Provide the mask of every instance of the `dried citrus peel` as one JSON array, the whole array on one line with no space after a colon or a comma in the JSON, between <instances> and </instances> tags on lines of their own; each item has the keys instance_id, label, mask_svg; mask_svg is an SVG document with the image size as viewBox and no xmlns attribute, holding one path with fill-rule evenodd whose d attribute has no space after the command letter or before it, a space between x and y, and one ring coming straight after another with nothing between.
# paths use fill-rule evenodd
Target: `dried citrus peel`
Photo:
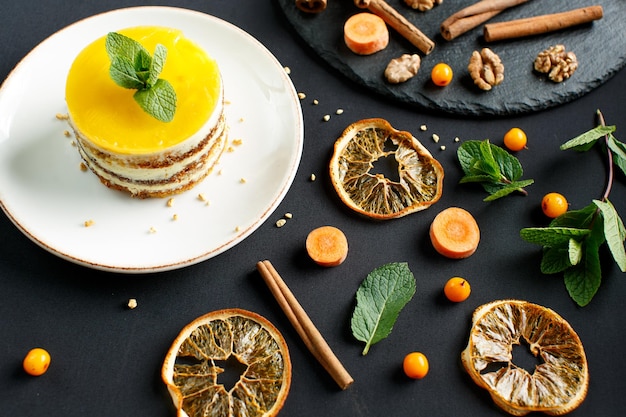
<instances>
[{"instance_id":1,"label":"dried citrus peel","mask_svg":"<svg viewBox=\"0 0 626 417\"><path fill-rule=\"evenodd\" d=\"M567 322L551 309L520 300L499 300L478 307L473 314L473 323L467 347L462 353L461 357L463 365L475 383L489 392L494 402L505 411L516 416L522 416L532 412L543 412L550 415L560 415L568 413L578 407L586 396L588 385L588 369L585 353L579 337ZM512 361L512 346L524 342L528 344L532 353L542 361L532 373L515 365Z\"/></svg>"},{"instance_id":2,"label":"dried citrus peel","mask_svg":"<svg viewBox=\"0 0 626 417\"><path fill-rule=\"evenodd\" d=\"M430 153L410 132L396 130L385 119L375 118L360 120L348 126L335 143L329 169L331 181L341 200L350 208L360 214L378 220L397 218L426 209L439 200L442 194L444 172L442 166ZM394 180L386 177L382 174L373 172L374 162L387 157L393 157L397 163L398 180Z\"/></svg>"},{"instance_id":3,"label":"dried citrus peel","mask_svg":"<svg viewBox=\"0 0 626 417\"><path fill-rule=\"evenodd\" d=\"M215 417L256 416L268 417L278 415L288 394L291 382L291 364L287 346L281 334L268 320L255 313L240 309L226 309L212 312L198 318L184 327L169 349L162 367L162 377L178 410L179 417L196 417L209 415ZM227 390L218 377L224 370L219 365L219 361L226 361L235 357L246 369L231 389Z\"/></svg>"}]
</instances>

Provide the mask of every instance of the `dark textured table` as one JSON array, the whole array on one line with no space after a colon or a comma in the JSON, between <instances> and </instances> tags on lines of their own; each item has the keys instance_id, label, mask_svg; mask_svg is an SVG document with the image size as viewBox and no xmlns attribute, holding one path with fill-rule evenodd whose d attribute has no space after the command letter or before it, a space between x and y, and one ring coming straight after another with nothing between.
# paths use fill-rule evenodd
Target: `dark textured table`
<instances>
[{"instance_id":1,"label":"dark textured table","mask_svg":"<svg viewBox=\"0 0 626 417\"><path fill-rule=\"evenodd\" d=\"M172 416L176 414L159 374L164 354L181 328L196 317L218 308L241 307L265 316L280 329L289 344L293 365L292 387L281 416L410 416L502 416L486 393L475 386L460 365L460 353L467 341L472 310L485 302L506 298L524 299L550 307L567 319L584 342L591 376L588 397L571 416L621 416L626 406L623 360L626 281L604 246L602 250L603 283L590 305L578 308L567 295L561 275L547 276L539 273L540 249L519 239L520 228L547 224L537 210L541 196L552 190L566 194L573 208L580 208L602 195L606 180L605 159L599 150L582 154L558 151L559 144L597 125L596 110L601 109L608 124L619 126L615 136L625 141L626 74L623 70L581 98L543 111L495 118L453 116L402 105L349 82L309 48L293 30L277 2L215 1L144 2L140 5L166 5L200 10L235 24L262 42L290 71L295 88L307 96L302 102L306 138L301 164L290 191L271 218L243 242L215 258L182 269L152 274L127 275L88 269L58 258L31 242L4 215L0 216L0 401L3 416ZM428 210L393 221L373 222L355 215L340 203L325 173L335 139L349 123L365 117L383 117L397 128L412 131L443 165L446 175L442 200ZM131 1L104 0L97 2L26 0L3 5L0 21L0 78L4 78L33 47L56 31L84 17L112 9L139 5ZM496 144L513 125L523 128L529 136L529 148L518 154L525 169L524 177L536 179L527 196L513 195L491 203L483 203L484 193L481 188L458 184L461 172L454 152L458 145L453 139L491 139ZM390 336L372 347L367 356L361 356L362 344L351 337L350 322L356 289L370 270L389 262L407 262L417 280L417 293L401 314ZM257 261L271 259L356 382L341 392L303 345L254 268ZM428 226L435 215L447 206L461 206L474 213L483 234L478 251L469 259L454 261L437 256L428 240ZM313 265L304 252L304 239L310 230L325 223L344 229L350 244L349 258L340 267L325 269ZM32 379L21 371L21 359L34 346L43 346L52 354L52 365L44 376ZM418 349L430 357L431 371L425 379L413 382L403 376L400 365L405 354ZM474 291L468 301L453 306L442 298L442 284L453 275L466 276ZM618 173L610 196L618 211L626 214L626 180ZM273 224L288 211L294 215L282 229ZM139 306L131 311L125 306L129 298L136 298ZM430 139L433 132L441 138L437 144Z\"/></svg>"}]
</instances>

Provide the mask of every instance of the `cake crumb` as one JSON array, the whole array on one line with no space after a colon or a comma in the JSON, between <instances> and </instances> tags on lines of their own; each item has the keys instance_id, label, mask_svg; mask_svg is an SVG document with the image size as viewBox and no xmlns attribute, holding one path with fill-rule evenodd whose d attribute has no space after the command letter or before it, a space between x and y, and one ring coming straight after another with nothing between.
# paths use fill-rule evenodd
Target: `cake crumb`
<instances>
[{"instance_id":1,"label":"cake crumb","mask_svg":"<svg viewBox=\"0 0 626 417\"><path fill-rule=\"evenodd\" d=\"M441 151L445 151L446 147L445 145L441 145L440 148Z\"/></svg>"},{"instance_id":2,"label":"cake crumb","mask_svg":"<svg viewBox=\"0 0 626 417\"><path fill-rule=\"evenodd\" d=\"M68 130L64 130L63 133L65 137L71 137L71 132Z\"/></svg>"},{"instance_id":3,"label":"cake crumb","mask_svg":"<svg viewBox=\"0 0 626 417\"><path fill-rule=\"evenodd\" d=\"M336 114L339 115L343 114L344 110L342 108L338 108L336 111Z\"/></svg>"},{"instance_id":4,"label":"cake crumb","mask_svg":"<svg viewBox=\"0 0 626 417\"><path fill-rule=\"evenodd\" d=\"M460 138L459 137L455 137L454 140L454 142L459 142L460 140Z\"/></svg>"},{"instance_id":5,"label":"cake crumb","mask_svg":"<svg viewBox=\"0 0 626 417\"><path fill-rule=\"evenodd\" d=\"M327 115L324 115L323 119L326 123L327 122L329 121L331 117L330 115L326 114Z\"/></svg>"},{"instance_id":6,"label":"cake crumb","mask_svg":"<svg viewBox=\"0 0 626 417\"><path fill-rule=\"evenodd\" d=\"M175 202L174 198L169 198L166 203L167 207L172 207L174 204L174 200Z\"/></svg>"},{"instance_id":7,"label":"cake crumb","mask_svg":"<svg viewBox=\"0 0 626 417\"><path fill-rule=\"evenodd\" d=\"M244 122L244 117L241 117L237 120L241 123Z\"/></svg>"},{"instance_id":8,"label":"cake crumb","mask_svg":"<svg viewBox=\"0 0 626 417\"><path fill-rule=\"evenodd\" d=\"M202 193L199 193L197 197L200 201L206 202L207 200L206 196Z\"/></svg>"},{"instance_id":9,"label":"cake crumb","mask_svg":"<svg viewBox=\"0 0 626 417\"><path fill-rule=\"evenodd\" d=\"M432 140L436 143L438 143L440 139L439 135L436 134L432 134Z\"/></svg>"},{"instance_id":10,"label":"cake crumb","mask_svg":"<svg viewBox=\"0 0 626 417\"><path fill-rule=\"evenodd\" d=\"M240 139L233 139L232 141L232 145L236 146L240 146L243 142L243 140L239 138Z\"/></svg>"},{"instance_id":11,"label":"cake crumb","mask_svg":"<svg viewBox=\"0 0 626 417\"><path fill-rule=\"evenodd\" d=\"M86 227L90 227L94 225L95 221L91 219L84 221L84 226Z\"/></svg>"},{"instance_id":12,"label":"cake crumb","mask_svg":"<svg viewBox=\"0 0 626 417\"><path fill-rule=\"evenodd\" d=\"M84 162L81 162L79 165L79 169L84 172L88 171L88 168Z\"/></svg>"},{"instance_id":13,"label":"cake crumb","mask_svg":"<svg viewBox=\"0 0 626 417\"><path fill-rule=\"evenodd\" d=\"M316 180L316 176L313 172L310 176L310 181L312 182Z\"/></svg>"},{"instance_id":14,"label":"cake crumb","mask_svg":"<svg viewBox=\"0 0 626 417\"><path fill-rule=\"evenodd\" d=\"M299 92L298 94L298 98L301 100L305 99L306 98L306 94L302 92Z\"/></svg>"},{"instance_id":15,"label":"cake crumb","mask_svg":"<svg viewBox=\"0 0 626 417\"><path fill-rule=\"evenodd\" d=\"M178 214L177 215L176 213L172 215L172 220L174 221L178 220L179 217Z\"/></svg>"},{"instance_id":16,"label":"cake crumb","mask_svg":"<svg viewBox=\"0 0 626 417\"><path fill-rule=\"evenodd\" d=\"M286 224L286 220L283 218L282 218L276 221L276 227L280 228L284 226Z\"/></svg>"},{"instance_id":17,"label":"cake crumb","mask_svg":"<svg viewBox=\"0 0 626 417\"><path fill-rule=\"evenodd\" d=\"M245 183L248 181L246 179L242 177L240 180L240 183L244 184Z\"/></svg>"},{"instance_id":18,"label":"cake crumb","mask_svg":"<svg viewBox=\"0 0 626 417\"><path fill-rule=\"evenodd\" d=\"M240 226L236 226L234 230L235 232L239 232L240 230Z\"/></svg>"},{"instance_id":19,"label":"cake crumb","mask_svg":"<svg viewBox=\"0 0 626 417\"><path fill-rule=\"evenodd\" d=\"M227 149L227 152L230 153L234 152L234 148L231 146L230 145Z\"/></svg>"},{"instance_id":20,"label":"cake crumb","mask_svg":"<svg viewBox=\"0 0 626 417\"><path fill-rule=\"evenodd\" d=\"M286 213L285 213L284 217L287 219L292 219L293 217L292 213L288 212Z\"/></svg>"},{"instance_id":21,"label":"cake crumb","mask_svg":"<svg viewBox=\"0 0 626 417\"><path fill-rule=\"evenodd\" d=\"M285 73L289 75L291 74L291 70L289 66L285 66L284 69Z\"/></svg>"},{"instance_id":22,"label":"cake crumb","mask_svg":"<svg viewBox=\"0 0 626 417\"><path fill-rule=\"evenodd\" d=\"M420 130L422 131L426 131L428 129L427 126L428 125L423 124L420 126Z\"/></svg>"},{"instance_id":23,"label":"cake crumb","mask_svg":"<svg viewBox=\"0 0 626 417\"><path fill-rule=\"evenodd\" d=\"M319 103L320 102L316 99L315 98L312 102L313 105L318 105Z\"/></svg>"},{"instance_id":24,"label":"cake crumb","mask_svg":"<svg viewBox=\"0 0 626 417\"><path fill-rule=\"evenodd\" d=\"M157 233L157 231L155 227L153 226L151 226L149 230L149 233L153 234Z\"/></svg>"},{"instance_id":25,"label":"cake crumb","mask_svg":"<svg viewBox=\"0 0 626 417\"><path fill-rule=\"evenodd\" d=\"M67 120L69 119L69 115L60 113L57 113L55 117L59 120Z\"/></svg>"},{"instance_id":26,"label":"cake crumb","mask_svg":"<svg viewBox=\"0 0 626 417\"><path fill-rule=\"evenodd\" d=\"M132 298L128 300L127 307L132 310L133 309L135 309L138 305L137 300L134 298Z\"/></svg>"}]
</instances>

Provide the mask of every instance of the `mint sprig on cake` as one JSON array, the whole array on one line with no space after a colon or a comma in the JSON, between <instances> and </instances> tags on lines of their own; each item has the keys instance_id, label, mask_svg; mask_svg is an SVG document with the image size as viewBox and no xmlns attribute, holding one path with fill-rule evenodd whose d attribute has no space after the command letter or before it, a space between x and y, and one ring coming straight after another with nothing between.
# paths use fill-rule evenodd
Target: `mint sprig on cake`
<instances>
[{"instance_id":1,"label":"mint sprig on cake","mask_svg":"<svg viewBox=\"0 0 626 417\"><path fill-rule=\"evenodd\" d=\"M138 42L124 35L115 32L111 32L107 35L105 44L107 53L111 62L109 73L113 81L120 87L137 90L133 96L135 100L144 111L161 122L169 122L173 119L176 109L176 92L170 83L166 80L159 78L167 56L167 48L159 43L156 47L153 56Z\"/></svg>"}]
</instances>

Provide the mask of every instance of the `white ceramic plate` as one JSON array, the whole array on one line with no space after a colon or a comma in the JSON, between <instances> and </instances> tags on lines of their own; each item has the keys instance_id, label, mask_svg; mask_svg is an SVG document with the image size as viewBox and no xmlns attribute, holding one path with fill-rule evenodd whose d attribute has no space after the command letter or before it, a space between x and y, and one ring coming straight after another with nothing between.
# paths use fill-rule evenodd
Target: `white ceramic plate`
<instances>
[{"instance_id":1,"label":"white ceramic plate","mask_svg":"<svg viewBox=\"0 0 626 417\"><path fill-rule=\"evenodd\" d=\"M293 85L276 58L258 41L242 30L222 20L199 12L169 7L138 7L112 11L82 20L56 33L36 47L13 71L0 88L0 205L11 220L23 233L43 248L67 260L93 268L118 272L141 273L179 268L211 258L234 246L250 235L272 214L291 186L299 164L303 145L303 123L300 105ZM227 117L231 140L240 139L241 144L224 153L214 172L193 189L175 197L173 206L168 208L167 199L132 199L126 194L108 189L90 172L79 170L80 159L71 139L65 136L66 122L57 119L55 114L67 112L64 98L65 78L73 59L87 44L109 32L140 25L157 25L179 28L218 61L224 79ZM87 228L84 222L92 220L93 224ZM201 202L200 193L208 200Z\"/></svg>"}]
</instances>

